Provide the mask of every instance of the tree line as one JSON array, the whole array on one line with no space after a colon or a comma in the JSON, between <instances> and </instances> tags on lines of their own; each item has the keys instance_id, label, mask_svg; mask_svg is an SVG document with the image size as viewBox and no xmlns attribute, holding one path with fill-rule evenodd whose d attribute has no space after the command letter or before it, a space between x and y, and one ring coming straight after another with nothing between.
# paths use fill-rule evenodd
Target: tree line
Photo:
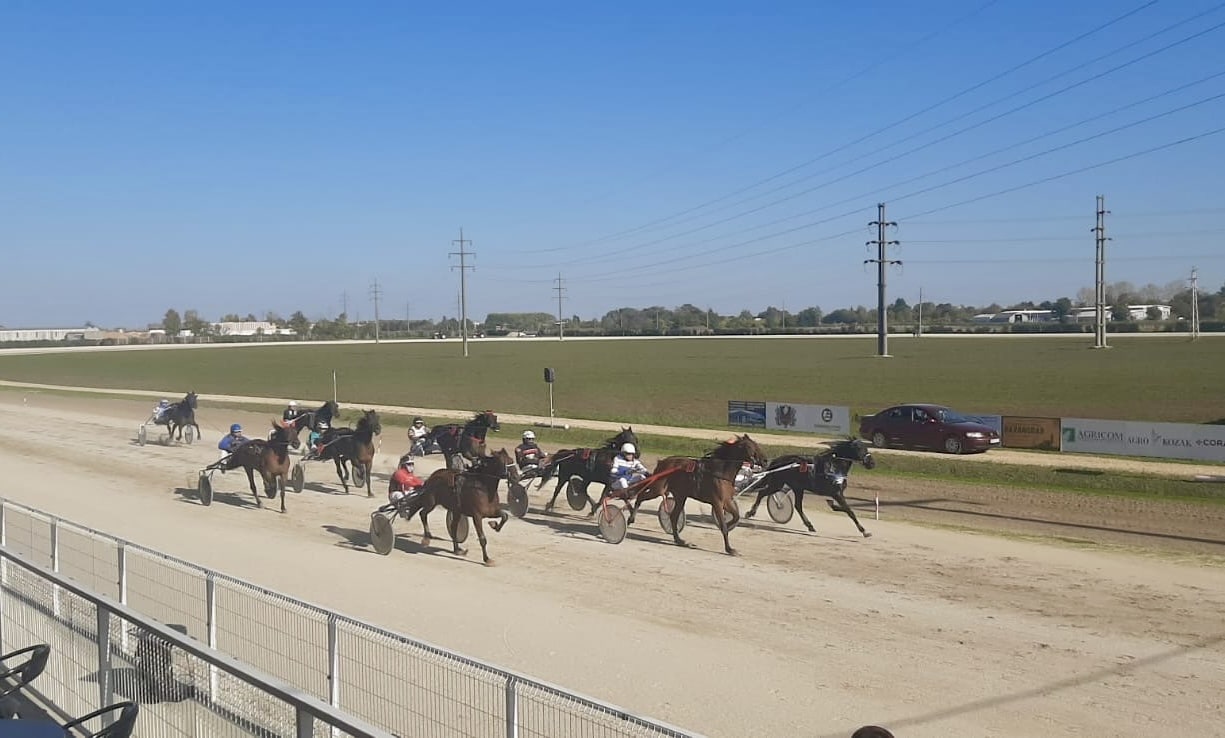
<instances>
[{"instance_id":1,"label":"tree line","mask_svg":"<svg viewBox=\"0 0 1225 738\"><path fill-rule=\"evenodd\" d=\"M584 318L576 314L565 319L561 327L569 335L655 335L768 332L838 332L875 330L878 310L861 305L824 311L818 305L791 312L775 305L756 312L746 309L734 314L723 314L688 303L678 306L618 307L597 318ZM1094 304L1094 289L1081 288L1075 298L1064 296L1039 302L1027 301L1010 305L975 306L929 301L913 305L898 297L887 307L887 320L896 330L909 330L921 320L926 331L970 325L976 315L1012 310L1051 310L1056 324L1075 324L1074 311ZM1138 287L1127 281L1106 284L1106 301L1116 323L1133 323L1128 304L1170 305L1172 321L1191 317L1191 290L1182 282ZM269 311L262 319L281 328L290 328L300 337L321 340L374 338L374 321L351 322L346 314L312 321L300 310L286 318ZM559 329L556 316L545 312L508 313L490 312L482 324L469 320L469 334L504 335L520 333L555 336ZM460 318L444 316L437 320L380 320L379 334L389 338L440 335L453 337L460 334ZM181 314L173 308L166 311L161 327L172 337L185 329L202 338L214 335L212 324L190 308ZM1199 292L1198 299L1202 330L1225 330L1225 304L1225 284L1217 292ZM219 322L257 321L256 315L223 314ZM1161 316L1154 308L1143 320L1156 320Z\"/></svg>"}]
</instances>

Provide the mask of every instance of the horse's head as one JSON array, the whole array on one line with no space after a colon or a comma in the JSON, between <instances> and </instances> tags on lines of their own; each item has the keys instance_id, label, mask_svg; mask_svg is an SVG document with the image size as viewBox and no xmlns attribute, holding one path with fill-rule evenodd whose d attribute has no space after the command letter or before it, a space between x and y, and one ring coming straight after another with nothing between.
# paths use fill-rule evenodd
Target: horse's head
<instances>
[{"instance_id":1,"label":"horse's head","mask_svg":"<svg viewBox=\"0 0 1225 738\"><path fill-rule=\"evenodd\" d=\"M641 449L636 435L630 427L622 428L617 435L606 440L605 447L612 450L620 450L621 446L626 443L632 443L641 456Z\"/></svg>"},{"instance_id":2,"label":"horse's head","mask_svg":"<svg viewBox=\"0 0 1225 738\"><path fill-rule=\"evenodd\" d=\"M502 472L508 480L508 484L512 486L520 482L520 471L511 454L504 448L498 451L493 453L490 458L496 460L497 465L501 467Z\"/></svg>"},{"instance_id":3,"label":"horse's head","mask_svg":"<svg viewBox=\"0 0 1225 738\"><path fill-rule=\"evenodd\" d=\"M500 424L497 415L490 410L486 410L474 415L472 422L474 424L495 431L500 431Z\"/></svg>"},{"instance_id":4,"label":"horse's head","mask_svg":"<svg viewBox=\"0 0 1225 738\"><path fill-rule=\"evenodd\" d=\"M295 449L300 447L299 433L298 425L294 422L286 422L274 418L271 422L274 430L269 439L270 441L287 443L291 447Z\"/></svg>"},{"instance_id":5,"label":"horse's head","mask_svg":"<svg viewBox=\"0 0 1225 738\"><path fill-rule=\"evenodd\" d=\"M748 462L753 465L764 468L768 465L768 458L758 443L746 434L726 440L706 455L709 457L727 461Z\"/></svg>"},{"instance_id":6,"label":"horse's head","mask_svg":"<svg viewBox=\"0 0 1225 738\"><path fill-rule=\"evenodd\" d=\"M325 421L330 423L332 419L338 417L339 413L339 409L338 405L335 401L329 400L324 403L317 412L317 417Z\"/></svg>"},{"instance_id":7,"label":"horse's head","mask_svg":"<svg viewBox=\"0 0 1225 738\"><path fill-rule=\"evenodd\" d=\"M835 458L861 462L866 469L873 469L876 464L868 444L861 439L852 437L832 444L830 451Z\"/></svg>"},{"instance_id":8,"label":"horse's head","mask_svg":"<svg viewBox=\"0 0 1225 738\"><path fill-rule=\"evenodd\" d=\"M381 435L381 424L376 411L372 410L365 410L362 417L358 422L356 428L359 430L368 429L374 435Z\"/></svg>"},{"instance_id":9,"label":"horse's head","mask_svg":"<svg viewBox=\"0 0 1225 738\"><path fill-rule=\"evenodd\" d=\"M186 407L190 407L193 411L197 406L197 394L193 391L186 394L183 403Z\"/></svg>"}]
</instances>

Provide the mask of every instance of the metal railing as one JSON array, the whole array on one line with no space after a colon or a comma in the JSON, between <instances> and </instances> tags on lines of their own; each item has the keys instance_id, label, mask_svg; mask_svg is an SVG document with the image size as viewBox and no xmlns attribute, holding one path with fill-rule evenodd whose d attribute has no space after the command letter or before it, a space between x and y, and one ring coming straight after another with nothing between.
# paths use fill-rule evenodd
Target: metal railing
<instances>
[{"instance_id":1,"label":"metal railing","mask_svg":"<svg viewBox=\"0 0 1225 738\"><path fill-rule=\"evenodd\" d=\"M36 564L16 552L0 547L0 651L46 642L52 648L49 663L30 688L50 713L66 719L127 699L140 703L137 736L295 736L299 738L392 738L391 734L350 716L299 689L245 665L107 597L91 592L68 577Z\"/></svg>"},{"instance_id":2,"label":"metal railing","mask_svg":"<svg viewBox=\"0 0 1225 738\"><path fill-rule=\"evenodd\" d=\"M433 645L182 560L14 502L0 499L0 549L7 548L164 623L177 625L210 648L230 654L293 685L332 706L401 736L505 736L509 738L611 738L615 736L702 738L696 734L501 667ZM53 597L50 606L57 615L61 607Z\"/></svg>"}]
</instances>

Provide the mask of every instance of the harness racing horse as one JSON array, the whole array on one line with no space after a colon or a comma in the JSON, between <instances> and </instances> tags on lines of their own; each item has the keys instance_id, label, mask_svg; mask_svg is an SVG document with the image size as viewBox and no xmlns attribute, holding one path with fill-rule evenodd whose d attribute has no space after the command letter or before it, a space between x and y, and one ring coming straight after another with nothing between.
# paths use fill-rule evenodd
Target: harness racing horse
<instances>
[{"instance_id":1,"label":"harness racing horse","mask_svg":"<svg viewBox=\"0 0 1225 738\"><path fill-rule=\"evenodd\" d=\"M177 440L182 440L182 429L188 426L194 427L197 439L201 436L200 428L195 420L194 411L197 406L197 395L194 391L186 394L182 401L171 404L157 424L163 424L167 425L170 439L175 439L177 430Z\"/></svg>"},{"instance_id":2,"label":"harness racing horse","mask_svg":"<svg viewBox=\"0 0 1225 738\"><path fill-rule=\"evenodd\" d=\"M316 410L307 411L298 416L291 421L299 431L305 430L318 433L322 424L330 427L339 414L337 402L329 400Z\"/></svg>"},{"instance_id":3,"label":"harness racing horse","mask_svg":"<svg viewBox=\"0 0 1225 738\"><path fill-rule=\"evenodd\" d=\"M241 467L246 471L251 491L259 508L263 506L256 489L253 472L258 471L263 479L265 495L271 499L279 492L282 514L286 511L284 494L292 464L288 452L289 447L298 445L298 432L295 425L278 420L272 420L274 431L269 439L254 439L243 444L228 456L210 467L231 470Z\"/></svg>"},{"instance_id":4,"label":"harness racing horse","mask_svg":"<svg viewBox=\"0 0 1225 738\"><path fill-rule=\"evenodd\" d=\"M735 476L745 461L764 467L768 461L760 446L746 434L725 441L700 459L676 456L664 458L658 462L651 476L636 485L627 488L628 496L636 496L627 524L632 523L637 509L644 501L671 493L674 501L670 514L671 529L676 545L686 545L679 536L678 520L683 511L687 499L692 498L712 506L712 518L717 522L724 541L726 554L735 555L735 550L730 546L729 531L739 522L740 516L736 503Z\"/></svg>"},{"instance_id":5,"label":"harness racing horse","mask_svg":"<svg viewBox=\"0 0 1225 738\"><path fill-rule=\"evenodd\" d=\"M793 464L800 464L795 468L771 473L766 476L756 500L744 518L752 518L761 502L770 495L780 492L785 485L793 491L796 511L809 531L815 533L815 528L803 511L802 502L806 490L827 498L832 510L846 512L864 538L872 536L860 523L844 496L846 482L850 469L857 460L867 469L875 468L875 461L867 444L859 439L851 438L833 443L830 448L816 455L811 462L806 458L798 455L787 455L774 459L766 471L777 469Z\"/></svg>"},{"instance_id":6,"label":"harness racing horse","mask_svg":"<svg viewBox=\"0 0 1225 738\"><path fill-rule=\"evenodd\" d=\"M360 486L366 486L369 496L373 496L370 480L370 475L375 449L374 436L381 434L381 425L375 410L365 410L355 428L331 428L319 437L319 442L323 445L317 458L334 460L338 477L345 489L345 493L349 494L348 482L349 478L348 464L352 463L356 467L360 465L363 475Z\"/></svg>"},{"instance_id":7,"label":"harness racing horse","mask_svg":"<svg viewBox=\"0 0 1225 738\"><path fill-rule=\"evenodd\" d=\"M418 508L424 531L422 545L428 545L431 539L427 516L434 507L442 506L451 513L448 517L448 531L453 543L453 554L464 555L468 552L457 542L459 522L462 517L471 518L479 540L485 565L494 565L487 551L487 541L481 521L488 518L497 518L489 527L499 533L509 519L509 515L502 507L498 492L500 481L505 478L511 486L519 483L520 476L511 456L504 448L490 455L478 458L469 469L461 471L448 468L440 469L431 474L416 497L405 511L405 517L411 517Z\"/></svg>"},{"instance_id":8,"label":"harness racing horse","mask_svg":"<svg viewBox=\"0 0 1225 738\"><path fill-rule=\"evenodd\" d=\"M549 479L556 475L557 483L552 497L545 507L545 512L552 509L563 486L568 485L573 477L581 478L581 493L586 499L594 515L597 505L586 492L591 482L598 482L607 490L614 458L624 443L631 443L640 451L637 438L631 427L623 428L616 436L609 438L601 448L586 448L562 449L551 455L538 472L539 481L536 489L541 489Z\"/></svg>"},{"instance_id":9,"label":"harness racing horse","mask_svg":"<svg viewBox=\"0 0 1225 738\"><path fill-rule=\"evenodd\" d=\"M462 460L456 465L457 456L472 462L485 455L487 431L500 431L500 425L496 414L488 410L474 414L472 419L462 426L458 424L435 425L421 440L426 448L436 442L444 455L447 468L458 470L462 467Z\"/></svg>"}]
</instances>

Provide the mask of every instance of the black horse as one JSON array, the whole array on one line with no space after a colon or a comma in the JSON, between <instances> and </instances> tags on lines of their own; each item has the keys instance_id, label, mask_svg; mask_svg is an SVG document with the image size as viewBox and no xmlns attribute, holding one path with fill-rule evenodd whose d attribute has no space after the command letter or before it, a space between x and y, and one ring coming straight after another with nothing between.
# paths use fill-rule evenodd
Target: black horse
<instances>
[{"instance_id":1,"label":"black horse","mask_svg":"<svg viewBox=\"0 0 1225 738\"><path fill-rule=\"evenodd\" d=\"M540 480L536 489L540 489L553 476L557 476L557 483L552 497L545 507L546 512L552 509L563 486L569 484L573 477L581 478L581 491L594 513L598 504L586 493L591 482L597 482L607 489L611 473L613 459L624 443L632 443L641 455L637 437L630 426L620 431L616 436L609 438L601 448L588 448L562 449L553 454L543 465L538 474Z\"/></svg>"},{"instance_id":2,"label":"black horse","mask_svg":"<svg viewBox=\"0 0 1225 738\"><path fill-rule=\"evenodd\" d=\"M368 496L372 496L370 476L375 449L374 436L381 434L381 424L375 411L366 409L355 428L330 428L321 435L318 440L320 447L317 458L334 460L338 476L347 494L349 493L348 483L349 479L348 464L361 465Z\"/></svg>"},{"instance_id":3,"label":"black horse","mask_svg":"<svg viewBox=\"0 0 1225 738\"><path fill-rule=\"evenodd\" d=\"M201 437L201 431L195 419L194 412L197 406L197 395L194 391L186 394L183 400L170 405L162 416L157 422L158 425L164 424L168 427L169 437L175 439L177 430L177 440L182 440L182 432L185 427L190 426L194 428L196 437Z\"/></svg>"},{"instance_id":4,"label":"black horse","mask_svg":"<svg viewBox=\"0 0 1225 738\"><path fill-rule=\"evenodd\" d=\"M321 433L323 428L329 427L339 415L339 408L336 402L328 400L319 409L303 412L291 421L300 432L305 429L317 433Z\"/></svg>"},{"instance_id":5,"label":"black horse","mask_svg":"<svg viewBox=\"0 0 1225 738\"><path fill-rule=\"evenodd\" d=\"M435 442L445 456L446 468L457 470L462 469L462 458L472 462L486 455L486 437L490 430L496 432L500 430L500 425L496 414L488 410L476 414L465 424L446 424L434 426L421 440L426 449Z\"/></svg>"},{"instance_id":6,"label":"black horse","mask_svg":"<svg viewBox=\"0 0 1225 738\"><path fill-rule=\"evenodd\" d=\"M797 455L787 455L776 458L769 465L766 471L777 469L793 464L799 464L795 468L770 473L761 483L758 497L744 518L753 517L760 503L770 495L779 492L785 486L790 488L794 496L795 508L809 532L815 532L815 528L805 514L802 505L804 493L808 491L827 498L831 509L847 513L864 538L872 536L859 522L844 495L850 470L857 460L867 469L874 469L875 461L867 444L863 440L853 438L834 442L828 450L819 453L811 459Z\"/></svg>"}]
</instances>

